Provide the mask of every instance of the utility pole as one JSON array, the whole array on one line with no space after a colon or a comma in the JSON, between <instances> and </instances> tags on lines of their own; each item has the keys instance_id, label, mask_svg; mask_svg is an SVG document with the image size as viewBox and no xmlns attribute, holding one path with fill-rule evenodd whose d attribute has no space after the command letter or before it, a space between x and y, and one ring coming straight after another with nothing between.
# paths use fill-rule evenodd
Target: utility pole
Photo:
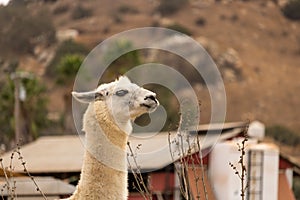
<instances>
[{"instance_id":1,"label":"utility pole","mask_svg":"<svg viewBox=\"0 0 300 200\"><path fill-rule=\"evenodd\" d=\"M25 92L23 87L22 89L22 84L21 80L26 78L28 79L32 79L33 77L33 75L27 72L15 72L11 74L11 78L14 82L14 97L15 101L14 108L15 128L15 144L18 144L22 140L24 136L22 133L22 126L21 107L21 101L24 101L26 97L26 93Z\"/></svg>"},{"instance_id":2,"label":"utility pole","mask_svg":"<svg viewBox=\"0 0 300 200\"><path fill-rule=\"evenodd\" d=\"M14 84L15 86L14 91L14 95L15 101L14 108L15 126L15 144L18 144L22 138L22 129L21 120L20 103L20 77L17 77L17 76L12 80L14 80Z\"/></svg>"}]
</instances>

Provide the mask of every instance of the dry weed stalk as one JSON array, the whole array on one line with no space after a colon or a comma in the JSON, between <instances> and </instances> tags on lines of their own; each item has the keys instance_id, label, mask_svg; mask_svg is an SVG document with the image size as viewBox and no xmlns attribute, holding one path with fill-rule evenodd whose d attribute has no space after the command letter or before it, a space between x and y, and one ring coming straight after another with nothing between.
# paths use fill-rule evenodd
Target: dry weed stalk
<instances>
[{"instance_id":1,"label":"dry weed stalk","mask_svg":"<svg viewBox=\"0 0 300 200\"><path fill-rule=\"evenodd\" d=\"M205 200L208 200L208 194L206 185L204 180L205 174L203 160L203 156L201 150L200 140L197 132L196 137L192 137L187 131L178 131L175 139L171 140L171 133L169 133L168 139L170 154L174 162L178 162L178 165L175 164L175 171L180 180L180 190L182 195L184 199L188 200L193 199L190 183L190 179L192 178L195 180L196 192L196 200L200 200L201 195L200 192L200 188L203 187L204 194ZM196 167L200 167L201 171L201 178L196 172ZM193 177L191 177L187 174L190 167L193 173ZM194 157L195 152L199 152L199 157L197 156ZM173 148L174 145L176 149Z\"/></svg>"},{"instance_id":2,"label":"dry weed stalk","mask_svg":"<svg viewBox=\"0 0 300 200\"><path fill-rule=\"evenodd\" d=\"M1 167L3 170L5 181L5 183L1 189L1 196L2 200L5 200L3 192L6 190L11 200L17 199L16 188L16 182L14 179L14 171L13 160L15 156L16 155L22 166L24 172L31 180L35 186L37 191L40 193L44 200L47 200L47 198L40 188L39 187L34 178L29 172L27 169L26 164L23 157L21 153L21 149L19 145L17 143L17 148L13 150L11 154L9 167L5 167L3 163L3 159L1 157L0 159L0 163ZM11 186L11 182L10 179L11 179L13 184Z\"/></svg>"},{"instance_id":3,"label":"dry weed stalk","mask_svg":"<svg viewBox=\"0 0 300 200\"><path fill-rule=\"evenodd\" d=\"M5 189L7 189L7 193L10 194L10 198L14 199L15 193L14 195L14 191L11 188L9 178L9 176L7 172L7 167L4 167L3 160L1 157L0 160L1 167L3 170L4 175L5 179L5 183L1 189L1 194L2 200L4 200L4 196L3 193Z\"/></svg>"},{"instance_id":4,"label":"dry weed stalk","mask_svg":"<svg viewBox=\"0 0 300 200\"><path fill-rule=\"evenodd\" d=\"M131 171L133 175L135 180L135 184L133 186L142 196L145 200L152 200L152 195L145 183L141 172L140 167L137 162L136 157L136 151L135 153L130 145L130 142L127 142L128 150L129 148L129 154L128 152L127 157L128 167L130 171ZM132 156L134 167L131 163L129 159ZM139 150L141 146L141 144L139 144L136 148L136 150ZM133 168L135 167L136 169Z\"/></svg>"},{"instance_id":5,"label":"dry weed stalk","mask_svg":"<svg viewBox=\"0 0 300 200\"><path fill-rule=\"evenodd\" d=\"M229 162L230 167L231 167L240 180L241 186L241 192L240 197L241 195L242 200L245 200L246 196L245 197L248 186L247 175L246 162L245 164L246 154L246 143L248 140L248 132L249 122L248 124L245 128L243 133L244 137L244 138L241 143L242 144L237 143L238 149L238 150L241 154L239 158L238 165L240 165L241 170L240 172L237 168L233 163Z\"/></svg>"},{"instance_id":6,"label":"dry weed stalk","mask_svg":"<svg viewBox=\"0 0 300 200\"><path fill-rule=\"evenodd\" d=\"M208 194L207 189L204 178L205 174L203 160L203 156L201 150L201 146L199 137L198 132L196 137L190 137L191 135L186 131L182 131L178 130L177 134L175 139L171 140L171 134L169 131L168 139L169 149L171 157L174 163L174 170L177 175L181 181L180 182L179 188L182 195L185 200L192 200L193 198L190 183L190 178L194 178L196 186L196 191L197 195L195 200L200 200L201 196L200 192L201 185L203 188L204 194L202 194L206 200L208 200ZM152 195L145 184L138 164L136 159L136 155L128 142L127 144L129 148L130 153L128 153L127 157L129 169L132 171L136 184L134 186L139 192L145 200L152 200ZM191 166L193 173L193 177L188 176L188 171ZM134 165L137 169L135 171L128 157L132 157ZM196 173L196 167L200 167L201 171L201 175ZM199 152L198 156L194 157L195 152ZM137 150L142 146L138 145ZM182 123L182 118L179 122ZM176 150L172 148L175 146Z\"/></svg>"},{"instance_id":7,"label":"dry weed stalk","mask_svg":"<svg viewBox=\"0 0 300 200\"><path fill-rule=\"evenodd\" d=\"M205 200L208 200L208 194L207 189L204 178L205 176L204 166L203 161L203 155L201 149L200 141L199 139L199 135L197 135L197 145L199 152L199 158L200 156L199 160L201 161L197 161L200 163L201 170L202 168L201 172L202 172L201 180L204 190Z\"/></svg>"}]
</instances>

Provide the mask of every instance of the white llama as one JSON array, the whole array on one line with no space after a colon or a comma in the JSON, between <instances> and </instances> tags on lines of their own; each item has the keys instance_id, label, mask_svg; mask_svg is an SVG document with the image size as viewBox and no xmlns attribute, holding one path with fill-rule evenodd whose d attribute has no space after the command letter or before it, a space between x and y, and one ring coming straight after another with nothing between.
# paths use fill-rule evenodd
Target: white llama
<instances>
[{"instance_id":1,"label":"white llama","mask_svg":"<svg viewBox=\"0 0 300 200\"><path fill-rule=\"evenodd\" d=\"M159 104L156 98L156 94L150 91L140 87L135 84L131 83L127 77L121 77L117 80L107 84L100 85L96 90L88 92L72 92L73 95L79 102L90 103L84 115L83 124L83 129L86 135L86 148L80 180L74 193L68 200L126 200L128 195L127 184L127 175L126 148L128 136L132 131L132 120L144 113L154 111Z\"/></svg>"}]
</instances>

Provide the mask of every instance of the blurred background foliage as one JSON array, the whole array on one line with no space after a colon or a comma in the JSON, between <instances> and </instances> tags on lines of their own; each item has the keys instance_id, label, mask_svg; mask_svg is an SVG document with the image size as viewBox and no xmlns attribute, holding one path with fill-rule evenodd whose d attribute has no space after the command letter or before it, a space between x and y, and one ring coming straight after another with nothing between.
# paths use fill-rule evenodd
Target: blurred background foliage
<instances>
[{"instance_id":1,"label":"blurred background foliage","mask_svg":"<svg viewBox=\"0 0 300 200\"><path fill-rule=\"evenodd\" d=\"M49 11L43 9L38 11L32 12L22 3L14 3L14 0L9 6L5 7L0 7L0 27L4 27L0 29L0 55L3 56L16 55L29 54L33 54L34 47L38 44L42 44L48 46L54 42L55 42L55 29L49 14Z\"/></svg>"},{"instance_id":2,"label":"blurred background foliage","mask_svg":"<svg viewBox=\"0 0 300 200\"><path fill-rule=\"evenodd\" d=\"M274 125L266 128L266 136L268 136L272 138L276 141L283 144L290 146L294 146L295 147L300 144L300 135L290 129L285 126L281 125Z\"/></svg>"},{"instance_id":3,"label":"blurred background foliage","mask_svg":"<svg viewBox=\"0 0 300 200\"><path fill-rule=\"evenodd\" d=\"M142 62L141 53L137 50L130 51L134 48L132 43L130 41L126 40L118 40L113 43L114 44L109 45L108 49L104 56L104 63L110 64L109 65L109 66L103 75L103 79L100 80L104 82L109 82L115 79L119 76L124 74L130 70L131 69L141 64L142 64Z\"/></svg>"},{"instance_id":4,"label":"blurred background foliage","mask_svg":"<svg viewBox=\"0 0 300 200\"><path fill-rule=\"evenodd\" d=\"M156 8L156 11L160 13L161 15L166 16L171 15L177 12L178 11L188 3L188 0L171 0L173 1L167 0L160 0L159 4Z\"/></svg>"},{"instance_id":5,"label":"blurred background foliage","mask_svg":"<svg viewBox=\"0 0 300 200\"><path fill-rule=\"evenodd\" d=\"M73 59L76 58L78 62L78 59L84 60L82 59L87 55L89 51L83 44L76 42L72 40L66 40L59 44L55 52L55 54L51 61L48 65L46 69L46 76L51 77L59 76L68 71L67 66L63 67L61 67L62 63L60 62L67 62L62 60L71 55L74 55L69 59ZM78 65L77 67L70 69L70 71L74 70L71 75L73 75L69 78L74 78L75 75L78 69ZM60 69L60 70L57 68L66 68L64 69ZM73 56L76 55L75 57Z\"/></svg>"},{"instance_id":6,"label":"blurred background foliage","mask_svg":"<svg viewBox=\"0 0 300 200\"><path fill-rule=\"evenodd\" d=\"M293 189L292 187L296 200L300 199L300 177L298 176L294 176L293 179Z\"/></svg>"},{"instance_id":7,"label":"blurred background foliage","mask_svg":"<svg viewBox=\"0 0 300 200\"><path fill-rule=\"evenodd\" d=\"M47 117L47 103L46 88L44 84L35 77L28 79L22 79L21 84L24 88L26 92L26 98L23 100L21 100L21 112L23 123L22 129L28 136L29 140L33 140L39 136L41 131L49 126L49 121ZM0 133L0 140L8 144L14 140L15 124L14 110L15 98L14 93L15 89L14 82L8 75L6 80L1 82L0 87L0 109L2 114L0 116L0 122L1 126Z\"/></svg>"},{"instance_id":8,"label":"blurred background foliage","mask_svg":"<svg viewBox=\"0 0 300 200\"><path fill-rule=\"evenodd\" d=\"M56 77L56 83L60 85L64 85L67 83L73 83L76 75L84 59L84 56L81 54L66 54L68 55L64 55L60 60L60 61L56 66L55 70L56 74L55 79Z\"/></svg>"},{"instance_id":9,"label":"blurred background foliage","mask_svg":"<svg viewBox=\"0 0 300 200\"><path fill-rule=\"evenodd\" d=\"M285 16L293 20L300 20L300 0L290 0L282 9L283 12Z\"/></svg>"}]
</instances>

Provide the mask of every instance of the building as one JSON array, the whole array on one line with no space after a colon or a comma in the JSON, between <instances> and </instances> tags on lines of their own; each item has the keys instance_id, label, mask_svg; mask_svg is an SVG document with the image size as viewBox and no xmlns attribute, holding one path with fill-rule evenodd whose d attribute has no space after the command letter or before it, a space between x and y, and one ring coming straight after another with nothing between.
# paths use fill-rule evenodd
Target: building
<instances>
[{"instance_id":1,"label":"building","mask_svg":"<svg viewBox=\"0 0 300 200\"><path fill-rule=\"evenodd\" d=\"M25 176L21 177L14 177L7 180L4 178L0 178L0 182L1 194L2 199L9 200L14 199L23 200L44 200L43 196L40 192L41 190L48 200L60 199L68 196L75 191L75 186L69 184L58 179L51 177L34 177L34 181L39 186L37 187L34 183L30 177ZM10 186L10 188L7 187L8 183Z\"/></svg>"},{"instance_id":2,"label":"building","mask_svg":"<svg viewBox=\"0 0 300 200\"><path fill-rule=\"evenodd\" d=\"M201 151L196 147L192 148L186 143L182 143L184 159L180 159L180 150L178 154L178 143L170 146L170 138L177 133L162 133L155 135L147 134L133 135L130 140L130 144L136 152L135 159L129 157L130 165L130 169L134 172L138 170L142 171L139 177L143 180L144 185L151 194L154 200L160 200L179 199L182 194L181 190L187 189L187 194L191 196L195 199L205 199L205 194L211 199L220 199L222 194L222 199L239 199L240 181L234 170L230 167L229 162L233 163L238 167L238 160L240 153L236 143L241 141L240 136L243 136L246 123L229 123L225 124L202 125L187 134L201 141ZM247 141L248 146L246 150L245 160L245 164L250 173L248 174L247 178L250 182L250 189L246 190L246 195L252 199L268 199L291 200L295 199L291 189L293 173L299 171L300 167L285 156L281 155L277 146L273 144L266 144L261 141L265 128L258 123L253 127L250 126L249 131L252 138ZM25 160L28 171L35 176L51 176L75 184L79 177L82 164L84 149L83 142L85 137L81 136L49 136L42 137L31 143L21 147L21 153ZM136 188L138 188L135 181L136 177L134 173L129 173L129 189L130 193L129 200L135 200L144 199ZM14 173L22 174L24 170L17 157L14 157L13 163L16 163L14 167ZM8 152L2 156L4 165L8 167L10 160L11 152ZM269 198L262 196L266 194L274 194L274 198ZM158 153L151 153L154 147L159 149ZM189 187L181 188L183 182ZM170 151L170 147L173 152L173 157ZM135 160L138 164L134 164Z\"/></svg>"}]
</instances>

